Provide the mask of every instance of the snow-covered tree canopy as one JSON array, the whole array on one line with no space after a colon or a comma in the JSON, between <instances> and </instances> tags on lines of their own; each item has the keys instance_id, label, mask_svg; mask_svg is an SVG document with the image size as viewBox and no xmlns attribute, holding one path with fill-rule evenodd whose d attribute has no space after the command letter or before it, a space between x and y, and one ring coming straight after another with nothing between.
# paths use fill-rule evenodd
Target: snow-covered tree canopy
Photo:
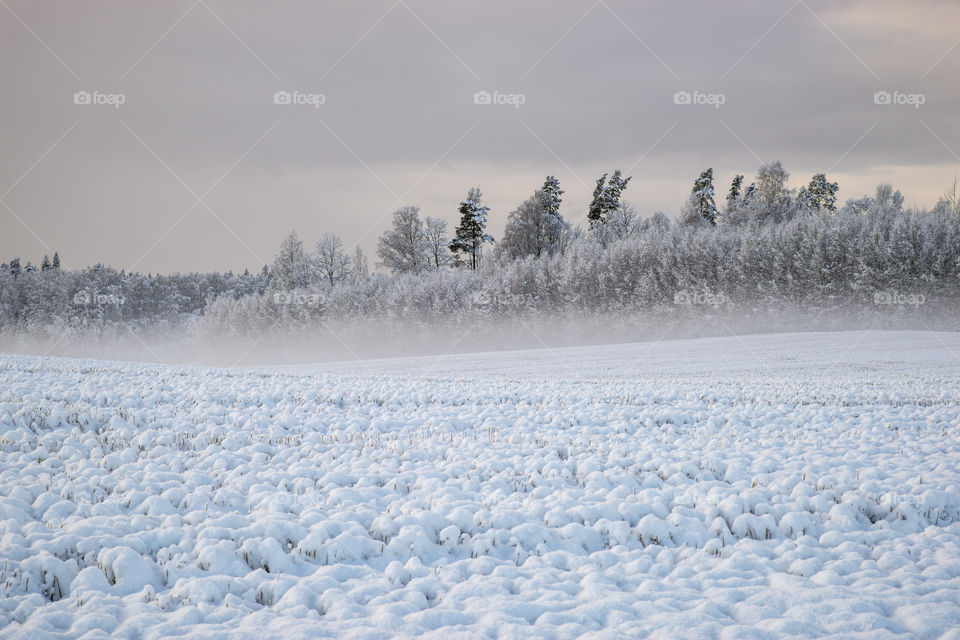
<instances>
[{"instance_id":1,"label":"snow-covered tree canopy","mask_svg":"<svg viewBox=\"0 0 960 640\"><path fill-rule=\"evenodd\" d=\"M322 234L309 253L295 231L283 240L272 263L254 275L226 273L157 275L123 272L101 265L80 269L62 268L59 254L39 259L39 268L17 256L0 265L0 335L141 334L156 331L266 331L278 323L308 323L322 319L411 316L434 319L495 312L606 310L674 314L677 299L699 292L744 310L801 304L808 308L838 308L849 304L866 305L878 313L891 311L874 301L907 295L924 300L925 308L956 308L960 293L960 223L955 192L948 192L932 211L905 209L903 195L889 185L880 185L874 194L835 205L838 185L819 172L793 199L786 185L787 174L778 163L762 166L756 181L745 188L739 174L731 186L723 216L719 216L713 200L712 170L704 171L695 182L678 225L660 213L646 219L619 198L628 180L617 173L598 182L604 215L590 234L569 226L559 211L562 192L554 175L511 213L497 250L481 263L481 247L493 240L486 230L487 209L478 188L473 188L459 206L460 222L452 239L447 236L445 219L420 216L419 208L410 205L395 211L391 226L379 240L377 256L388 273L370 270L362 249L346 247L337 234Z\"/></svg>"}]
</instances>

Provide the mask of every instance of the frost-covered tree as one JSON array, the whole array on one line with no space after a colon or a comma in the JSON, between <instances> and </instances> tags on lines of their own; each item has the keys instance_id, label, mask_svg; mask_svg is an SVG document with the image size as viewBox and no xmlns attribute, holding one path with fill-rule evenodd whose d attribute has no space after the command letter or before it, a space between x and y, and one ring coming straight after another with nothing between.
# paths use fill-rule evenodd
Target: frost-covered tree
<instances>
[{"instance_id":1,"label":"frost-covered tree","mask_svg":"<svg viewBox=\"0 0 960 640\"><path fill-rule=\"evenodd\" d=\"M702 172L695 181L691 193L694 206L697 214L712 225L716 224L718 212L714 201L713 172L712 168L709 168Z\"/></svg>"},{"instance_id":2,"label":"frost-covered tree","mask_svg":"<svg viewBox=\"0 0 960 640\"><path fill-rule=\"evenodd\" d=\"M605 173L597 180L588 211L588 218L591 229L595 228L602 220L605 210L606 203L604 198L605 190L605 183L609 174Z\"/></svg>"},{"instance_id":3,"label":"frost-covered tree","mask_svg":"<svg viewBox=\"0 0 960 640\"><path fill-rule=\"evenodd\" d=\"M61 267L61 260L59 256L58 252L55 252L53 257L52 264L52 268L55 269L60 269Z\"/></svg>"},{"instance_id":4,"label":"frost-covered tree","mask_svg":"<svg viewBox=\"0 0 960 640\"><path fill-rule=\"evenodd\" d=\"M366 279L369 275L369 271L368 260L361 247L357 246L354 250L351 261L350 271L353 277L354 282L358 282Z\"/></svg>"},{"instance_id":5,"label":"frost-covered tree","mask_svg":"<svg viewBox=\"0 0 960 640\"><path fill-rule=\"evenodd\" d=\"M428 255L431 266L435 268L440 268L450 266L453 260L449 247L449 239L447 236L447 222L443 219L428 216L425 220L425 235Z\"/></svg>"},{"instance_id":6,"label":"frost-covered tree","mask_svg":"<svg viewBox=\"0 0 960 640\"><path fill-rule=\"evenodd\" d=\"M663 212L657 211L650 218L643 220L640 226L640 230L644 232L654 233L660 233L668 231L671 226L670 220Z\"/></svg>"},{"instance_id":7,"label":"frost-covered tree","mask_svg":"<svg viewBox=\"0 0 960 640\"><path fill-rule=\"evenodd\" d=\"M756 185L756 219L762 222L782 222L789 219L793 212L793 199L786 185L789 175L779 161L762 165L758 173Z\"/></svg>"},{"instance_id":8,"label":"frost-covered tree","mask_svg":"<svg viewBox=\"0 0 960 640\"><path fill-rule=\"evenodd\" d=\"M606 201L606 211L613 211L620 203L622 192L626 189L627 185L631 179L631 177L622 178L621 170L617 169L611 177L608 183L605 191Z\"/></svg>"},{"instance_id":9,"label":"frost-covered tree","mask_svg":"<svg viewBox=\"0 0 960 640\"><path fill-rule=\"evenodd\" d=\"M960 193L956 178L951 188L945 191L934 207L934 211L951 215L960 219Z\"/></svg>"},{"instance_id":10,"label":"frost-covered tree","mask_svg":"<svg viewBox=\"0 0 960 640\"><path fill-rule=\"evenodd\" d=\"M424 224L419 214L420 210L418 206L405 206L394 212L391 227L379 238L377 252L381 265L396 273L417 271L427 267L429 258L427 238Z\"/></svg>"},{"instance_id":11,"label":"frost-covered tree","mask_svg":"<svg viewBox=\"0 0 960 640\"><path fill-rule=\"evenodd\" d=\"M690 193L681 208L678 222L681 227L701 227L711 225L710 221L702 215L699 203L697 196L692 193Z\"/></svg>"},{"instance_id":12,"label":"frost-covered tree","mask_svg":"<svg viewBox=\"0 0 960 640\"><path fill-rule=\"evenodd\" d=\"M896 213L902 212L903 208L904 198L900 191L895 189L890 183L884 183L877 186L874 199L878 206L889 209Z\"/></svg>"},{"instance_id":13,"label":"frost-covered tree","mask_svg":"<svg viewBox=\"0 0 960 640\"><path fill-rule=\"evenodd\" d=\"M270 269L272 287L280 289L292 289L307 286L311 278L311 260L303 248L303 244L296 231L292 231L283 241Z\"/></svg>"},{"instance_id":14,"label":"frost-covered tree","mask_svg":"<svg viewBox=\"0 0 960 640\"><path fill-rule=\"evenodd\" d=\"M797 196L797 205L802 208L811 209L820 209L832 212L836 210L836 194L839 189L837 182L832 183L827 181L825 174L819 173L813 176L810 182L807 186L801 188Z\"/></svg>"},{"instance_id":15,"label":"frost-covered tree","mask_svg":"<svg viewBox=\"0 0 960 640\"><path fill-rule=\"evenodd\" d=\"M865 195L860 198L847 200L842 210L856 214L872 217L903 213L904 199L900 191L895 189L892 185L885 183L877 186L873 197Z\"/></svg>"},{"instance_id":16,"label":"frost-covered tree","mask_svg":"<svg viewBox=\"0 0 960 640\"><path fill-rule=\"evenodd\" d=\"M482 194L479 187L473 187L469 191L466 199L461 202L459 207L460 221L449 247L456 257L457 265L465 264L474 270L478 269L481 261L483 244L493 242L493 237L485 231L489 207L482 205Z\"/></svg>"},{"instance_id":17,"label":"frost-covered tree","mask_svg":"<svg viewBox=\"0 0 960 640\"><path fill-rule=\"evenodd\" d=\"M613 211L619 206L622 193L632 177L623 178L621 170L617 169L608 180L606 173L598 179L596 185L588 212L588 218L591 229L596 229L598 225L603 224L608 214Z\"/></svg>"},{"instance_id":18,"label":"frost-covered tree","mask_svg":"<svg viewBox=\"0 0 960 640\"><path fill-rule=\"evenodd\" d=\"M623 241L638 235L644 227L644 223L634 207L628 203L620 203L615 209L607 214L604 225L597 229L597 234L602 246L607 246L614 242Z\"/></svg>"},{"instance_id":19,"label":"frost-covered tree","mask_svg":"<svg viewBox=\"0 0 960 640\"><path fill-rule=\"evenodd\" d=\"M744 176L738 173L733 179L726 199L726 213L729 213L741 204L741 199L743 187L742 187Z\"/></svg>"},{"instance_id":20,"label":"frost-covered tree","mask_svg":"<svg viewBox=\"0 0 960 640\"><path fill-rule=\"evenodd\" d=\"M541 189L541 198L544 211L548 214L556 216L560 216L559 210L564 192L560 187L559 180L554 176L551 175L546 177L543 187Z\"/></svg>"},{"instance_id":21,"label":"frost-covered tree","mask_svg":"<svg viewBox=\"0 0 960 640\"><path fill-rule=\"evenodd\" d=\"M498 245L500 254L512 259L524 258L528 256L538 258L545 254L552 253L562 248L566 236L569 232L569 226L558 213L551 212L551 196L541 188L509 214L503 237Z\"/></svg>"},{"instance_id":22,"label":"frost-covered tree","mask_svg":"<svg viewBox=\"0 0 960 640\"><path fill-rule=\"evenodd\" d=\"M346 254L341 237L334 233L324 233L316 243L313 259L317 271L321 278L325 280L332 286L345 279L350 275L350 257Z\"/></svg>"}]
</instances>

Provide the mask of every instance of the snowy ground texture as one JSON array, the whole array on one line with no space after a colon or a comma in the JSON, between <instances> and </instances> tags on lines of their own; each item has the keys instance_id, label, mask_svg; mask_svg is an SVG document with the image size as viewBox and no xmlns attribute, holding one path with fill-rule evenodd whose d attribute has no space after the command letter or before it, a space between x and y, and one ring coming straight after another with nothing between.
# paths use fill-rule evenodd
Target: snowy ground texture
<instances>
[{"instance_id":1,"label":"snowy ground texture","mask_svg":"<svg viewBox=\"0 0 960 640\"><path fill-rule=\"evenodd\" d=\"M510 638L551 637L779 638L783 637L960 638L960 333L862 332L760 336L278 369L226 370L0 355L0 637L361 637Z\"/></svg>"}]
</instances>

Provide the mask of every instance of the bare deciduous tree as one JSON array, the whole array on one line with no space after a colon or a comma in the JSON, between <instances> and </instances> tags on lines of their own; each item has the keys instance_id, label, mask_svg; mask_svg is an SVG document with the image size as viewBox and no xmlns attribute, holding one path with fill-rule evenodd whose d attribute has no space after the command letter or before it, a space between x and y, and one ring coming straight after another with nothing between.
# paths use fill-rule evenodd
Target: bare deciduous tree
<instances>
[{"instance_id":1,"label":"bare deciduous tree","mask_svg":"<svg viewBox=\"0 0 960 640\"><path fill-rule=\"evenodd\" d=\"M322 278L328 281L331 286L347 278L350 272L350 257L345 253L340 235L333 233L324 233L316 243L313 259L316 270Z\"/></svg>"}]
</instances>

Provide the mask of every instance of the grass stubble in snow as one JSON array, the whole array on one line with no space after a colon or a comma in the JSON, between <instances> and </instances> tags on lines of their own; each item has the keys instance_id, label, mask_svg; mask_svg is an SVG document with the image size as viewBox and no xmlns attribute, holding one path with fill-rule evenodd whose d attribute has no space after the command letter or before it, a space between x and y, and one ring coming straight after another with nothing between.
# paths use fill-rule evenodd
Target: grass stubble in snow
<instances>
[{"instance_id":1,"label":"grass stubble in snow","mask_svg":"<svg viewBox=\"0 0 960 640\"><path fill-rule=\"evenodd\" d=\"M215 369L0 355L0 637L418 637L458 638L679 637L759 638L778 637L960 638L960 351L960 333L867 332L760 336L259 370Z\"/></svg>"}]
</instances>

